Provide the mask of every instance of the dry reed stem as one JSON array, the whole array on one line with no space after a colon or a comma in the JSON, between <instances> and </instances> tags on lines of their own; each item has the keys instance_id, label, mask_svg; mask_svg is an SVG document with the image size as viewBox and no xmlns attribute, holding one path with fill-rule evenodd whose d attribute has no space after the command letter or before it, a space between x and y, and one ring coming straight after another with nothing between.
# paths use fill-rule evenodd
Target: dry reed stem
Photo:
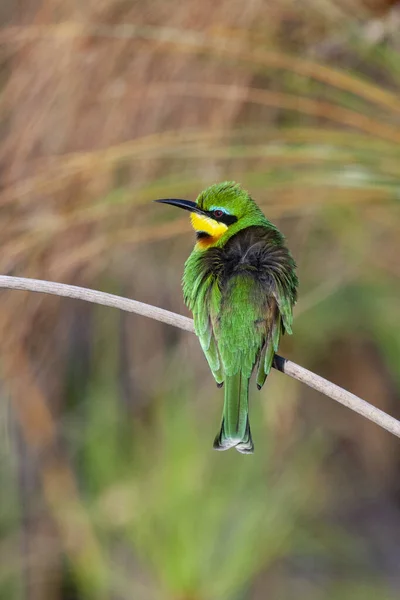
<instances>
[{"instance_id":1,"label":"dry reed stem","mask_svg":"<svg viewBox=\"0 0 400 600\"><path fill-rule=\"evenodd\" d=\"M194 334L193 320L166 310L122 297L90 289L64 284L33 279L5 276L0 276L0 287L8 289L30 291L83 300L141 315L179 328ZM353 394L297 364L282 357L275 355L274 368L294 378L324 394L370 420L400 438L400 422L386 413Z\"/></svg>"}]
</instances>

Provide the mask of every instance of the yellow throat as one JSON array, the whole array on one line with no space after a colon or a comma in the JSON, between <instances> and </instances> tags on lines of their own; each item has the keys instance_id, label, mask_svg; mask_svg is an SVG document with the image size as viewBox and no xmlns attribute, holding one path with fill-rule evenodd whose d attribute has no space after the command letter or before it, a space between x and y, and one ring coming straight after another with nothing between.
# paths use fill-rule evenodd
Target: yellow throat
<instances>
[{"instance_id":1,"label":"yellow throat","mask_svg":"<svg viewBox=\"0 0 400 600\"><path fill-rule=\"evenodd\" d=\"M197 241L196 247L203 249L217 242L223 234L227 231L228 227L223 223L221 223L207 216L192 212L191 215L191 222L193 227L196 232L206 232L211 237L206 237Z\"/></svg>"}]
</instances>

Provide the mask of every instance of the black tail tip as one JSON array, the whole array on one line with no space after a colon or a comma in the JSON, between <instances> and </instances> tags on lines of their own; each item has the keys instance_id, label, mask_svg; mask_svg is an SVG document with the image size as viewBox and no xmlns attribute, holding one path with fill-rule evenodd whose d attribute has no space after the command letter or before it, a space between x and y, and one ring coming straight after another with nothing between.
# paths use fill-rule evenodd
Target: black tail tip
<instances>
[{"instance_id":1,"label":"black tail tip","mask_svg":"<svg viewBox=\"0 0 400 600\"><path fill-rule=\"evenodd\" d=\"M216 436L216 437L213 444L213 448L218 451L223 451L228 450L231 448L235 447L238 442L236 440L232 440L227 438L222 438L224 437L220 434Z\"/></svg>"},{"instance_id":2,"label":"black tail tip","mask_svg":"<svg viewBox=\"0 0 400 600\"><path fill-rule=\"evenodd\" d=\"M235 441L226 440L223 442L221 441L220 436L217 436L214 441L213 445L213 449L220 451L225 451L233 448L242 454L254 454L254 445L252 440L243 441L238 443Z\"/></svg>"},{"instance_id":3,"label":"black tail tip","mask_svg":"<svg viewBox=\"0 0 400 600\"><path fill-rule=\"evenodd\" d=\"M239 452L243 454L254 454L254 446L250 430L249 423L246 429L246 434L243 439L229 437L225 436L224 427L222 423L221 431L216 437L213 444L213 448L218 451L224 451L229 449L234 448Z\"/></svg>"},{"instance_id":4,"label":"black tail tip","mask_svg":"<svg viewBox=\"0 0 400 600\"><path fill-rule=\"evenodd\" d=\"M253 454L254 452L254 445L252 440L250 439L249 441L240 443L236 446L235 447L236 450L242 454Z\"/></svg>"}]
</instances>

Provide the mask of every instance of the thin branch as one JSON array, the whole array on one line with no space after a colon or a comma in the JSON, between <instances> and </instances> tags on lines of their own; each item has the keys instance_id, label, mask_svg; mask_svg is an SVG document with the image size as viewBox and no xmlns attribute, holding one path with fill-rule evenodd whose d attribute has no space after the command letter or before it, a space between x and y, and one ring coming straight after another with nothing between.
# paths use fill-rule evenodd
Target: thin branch
<instances>
[{"instance_id":1,"label":"thin branch","mask_svg":"<svg viewBox=\"0 0 400 600\"><path fill-rule=\"evenodd\" d=\"M64 284L39 280L7 276L0 276L0 288L29 291L43 293L82 300L138 314L179 328L194 334L193 320L160 308L122 297L90 289ZM276 355L274 362L274 368L296 379L320 392L358 413L396 436L400 438L400 422L381 410L342 388L289 360Z\"/></svg>"}]
</instances>

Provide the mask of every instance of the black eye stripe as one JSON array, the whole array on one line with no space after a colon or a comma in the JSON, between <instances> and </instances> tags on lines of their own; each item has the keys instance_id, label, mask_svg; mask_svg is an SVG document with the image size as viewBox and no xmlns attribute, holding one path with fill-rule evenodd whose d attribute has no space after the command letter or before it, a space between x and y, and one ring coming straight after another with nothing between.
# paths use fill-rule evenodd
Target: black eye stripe
<instances>
[{"instance_id":1,"label":"black eye stripe","mask_svg":"<svg viewBox=\"0 0 400 600\"><path fill-rule=\"evenodd\" d=\"M238 220L236 216L227 214L222 211L212 211L208 211L207 215L211 218L218 221L218 222L223 223L228 226L233 224L234 223ZM220 212L223 214L222 215L217 217L216 212Z\"/></svg>"}]
</instances>

